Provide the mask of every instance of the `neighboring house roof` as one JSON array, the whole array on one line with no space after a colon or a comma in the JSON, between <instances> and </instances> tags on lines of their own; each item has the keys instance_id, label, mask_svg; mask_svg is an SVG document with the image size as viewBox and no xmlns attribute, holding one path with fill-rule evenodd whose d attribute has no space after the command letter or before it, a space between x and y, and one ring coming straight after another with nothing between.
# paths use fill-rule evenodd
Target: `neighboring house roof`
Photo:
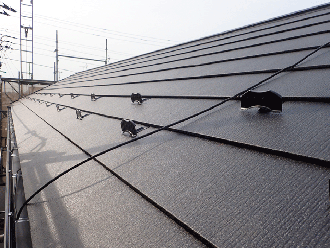
<instances>
[{"instance_id":1,"label":"neighboring house roof","mask_svg":"<svg viewBox=\"0 0 330 248\"><path fill-rule=\"evenodd\" d=\"M255 108L242 111L240 99L231 100L195 117L171 127L173 131L163 130L103 154L64 175L39 193L28 206L32 237L34 247L200 247L204 246L233 247L330 247L329 230L330 226L329 213L330 143L329 106L330 86L330 45L319 50L298 65L268 80L254 90L259 91L272 90L281 95L284 100L282 113L261 113ZM138 133L139 137L211 107L223 101L218 97L229 97L245 90L284 68L291 66L330 40L330 5L328 4L220 34L189 42L75 74L14 104L12 111L22 168L26 198L58 174L93 155L133 139L121 133L121 119L135 120L137 128L151 126ZM139 93L148 100L141 104L131 103L131 93ZM91 94L108 95L92 101ZM77 118L75 109L82 110L82 120ZM30 99L40 100L41 104Z\"/></svg>"}]
</instances>

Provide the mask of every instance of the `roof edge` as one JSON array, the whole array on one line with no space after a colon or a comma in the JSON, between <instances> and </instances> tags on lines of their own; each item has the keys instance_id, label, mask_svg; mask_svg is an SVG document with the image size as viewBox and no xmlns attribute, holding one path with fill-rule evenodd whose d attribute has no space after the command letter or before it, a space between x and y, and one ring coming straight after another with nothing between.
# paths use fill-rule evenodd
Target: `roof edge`
<instances>
[{"instance_id":1,"label":"roof edge","mask_svg":"<svg viewBox=\"0 0 330 248\"><path fill-rule=\"evenodd\" d=\"M196 40L201 40L203 39L212 37L217 35L221 35L237 31L248 28L253 27L264 24L280 20L286 18L297 16L310 12L317 11L315 10L323 9L329 7L330 7L330 3L325 3L327 4L318 5L310 8L304 9L298 11L290 12L290 13L279 16L262 21L246 25L241 27L228 30L215 35L213 35L207 36Z\"/></svg>"}]
</instances>

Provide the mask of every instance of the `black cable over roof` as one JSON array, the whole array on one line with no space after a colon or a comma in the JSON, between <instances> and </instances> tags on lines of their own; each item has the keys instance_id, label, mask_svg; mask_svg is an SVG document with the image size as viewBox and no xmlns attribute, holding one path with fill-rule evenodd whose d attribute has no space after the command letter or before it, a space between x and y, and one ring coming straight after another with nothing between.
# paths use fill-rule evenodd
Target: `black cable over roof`
<instances>
[{"instance_id":1,"label":"black cable over roof","mask_svg":"<svg viewBox=\"0 0 330 248\"><path fill-rule=\"evenodd\" d=\"M312 52L291 66L282 69L276 72L268 78L257 83L243 91L238 93L231 97L223 100L221 102L214 105L209 108L177 121L175 122L159 128L146 134L141 136L119 144L101 152L93 156L88 153L89 158L77 164L65 171L60 174L40 188L31 196L24 203L18 212L16 219L18 220L21 213L25 206L39 193L50 184L66 174L72 170L89 161L104 154L141 139L149 136L160 131L165 130L171 127L196 117L213 109L227 102L228 101L236 98L251 90L256 88L268 80L272 78L281 73L293 68L324 47L330 44L330 41L320 46ZM268 151L270 154L279 155L303 161L310 162L325 166L330 167L330 161L323 161L319 159L307 157L307 156L298 155L280 151L276 151L262 147L256 148L257 147L246 144L240 144L240 147L247 148L253 148L259 151ZM171 214L165 214L168 215L173 216L172 219L187 230L190 233L204 244L210 247L217 247L208 240L203 237L198 233L194 232L193 229L188 226L181 221L180 221ZM120 177L109 169L111 173L116 175L117 178L122 178ZM199 136L201 137L203 136L199 134L194 134Z\"/></svg>"}]
</instances>

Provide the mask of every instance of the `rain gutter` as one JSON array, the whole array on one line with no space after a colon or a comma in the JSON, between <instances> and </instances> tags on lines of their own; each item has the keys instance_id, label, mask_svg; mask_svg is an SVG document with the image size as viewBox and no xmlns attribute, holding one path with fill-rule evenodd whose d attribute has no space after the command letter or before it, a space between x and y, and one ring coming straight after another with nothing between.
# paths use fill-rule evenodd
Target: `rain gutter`
<instances>
[{"instance_id":1,"label":"rain gutter","mask_svg":"<svg viewBox=\"0 0 330 248\"><path fill-rule=\"evenodd\" d=\"M5 209L5 225L4 246L5 248L22 247L31 248L32 244L29 220L27 210L25 207L17 221L15 217L18 211L21 207L25 201L25 196L24 191L22 174L16 139L12 118L11 111L11 107L8 107L7 145L6 177Z\"/></svg>"}]
</instances>

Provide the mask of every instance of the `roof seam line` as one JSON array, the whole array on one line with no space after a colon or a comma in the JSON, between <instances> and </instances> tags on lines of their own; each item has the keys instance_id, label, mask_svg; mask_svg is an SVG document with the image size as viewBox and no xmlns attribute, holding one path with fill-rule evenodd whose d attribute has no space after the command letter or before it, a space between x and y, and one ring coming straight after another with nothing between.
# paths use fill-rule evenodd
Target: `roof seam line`
<instances>
[{"instance_id":1,"label":"roof seam line","mask_svg":"<svg viewBox=\"0 0 330 248\"><path fill-rule=\"evenodd\" d=\"M205 42L196 44L195 45L187 46L175 49L174 48L171 52L183 50L189 48L191 48L203 45L221 41L231 38L233 38L244 35L266 30L270 29L289 24L296 23L294 22L291 23L290 22L277 26L276 25L273 27L264 29L260 29L255 31L243 33L244 34L235 35L210 41ZM129 59L129 61L124 61L127 62L138 61L143 59L161 55L165 54L170 53L170 52L167 52L155 53L158 51L153 51L155 52L150 53L150 55L140 58L136 57L135 59ZM315 23L309 24L294 28L282 30L283 31L291 31L297 29L299 29L312 26L313 25L321 24L324 22L318 22L320 23ZM265 36L268 35L277 34L279 31L267 34L263 35ZM235 42L244 41L247 39L243 39L238 41L233 41ZM330 14L330 12L326 13L325 14L326 15ZM304 22L304 19L300 20ZM231 44L229 43L223 43L226 44ZM252 36L251 38L247 38L249 39L253 38ZM118 63L120 64L118 65L122 64L124 63ZM183 45L184 43L183 44L179 44L179 45ZM253 36L256 37L258 36Z\"/></svg>"},{"instance_id":2,"label":"roof seam line","mask_svg":"<svg viewBox=\"0 0 330 248\"><path fill-rule=\"evenodd\" d=\"M273 73L277 74L282 72L284 69L268 69L264 70L250 71L241 72L237 72L218 74L213 74L200 76L196 76L177 78L160 79L154 80L137 81L122 83L90 85L75 86L59 87L48 89L47 90L67 89L72 88L88 88L99 87L118 86L122 86L136 84L152 83L161 82L179 81L199 79L214 78L218 78L236 76L247 75L268 74ZM323 65L317 65L313 66L301 67L289 66L285 68L285 71L302 71L315 70L328 69L330 68L330 64ZM106 79L115 78L117 77L110 77L106 78L94 79L87 80L84 82L95 81Z\"/></svg>"},{"instance_id":3,"label":"roof seam line","mask_svg":"<svg viewBox=\"0 0 330 248\"><path fill-rule=\"evenodd\" d=\"M223 100L231 97L229 96L204 95L143 95L144 98L153 99L184 99L195 100L193 99L200 100ZM283 102L290 101L300 101L315 102L319 102L330 103L330 97L324 97L304 96L282 96L282 98ZM82 96L91 97L91 95L89 94L71 93L70 94L64 93L58 93L54 92L56 93L36 93L34 94L41 95L48 95L53 96L51 95L57 94L61 96L72 96L70 95L78 96ZM130 98L133 96L131 95L106 95L94 94L95 97L102 98L108 98L106 97L115 98ZM46 101L46 102L54 104L57 104L61 106L66 106L57 103ZM29 99L31 99L39 101L45 101L41 99L31 98ZM235 100L239 101L242 99L239 97L236 98L231 100Z\"/></svg>"},{"instance_id":4,"label":"roof seam line","mask_svg":"<svg viewBox=\"0 0 330 248\"><path fill-rule=\"evenodd\" d=\"M312 46L314 47L307 47L303 48L286 50L282 51L268 53L258 54L241 57L226 59L208 62L207 63L197 64L196 66L208 65L218 63L222 63L249 59L277 55L298 52L308 50L313 50L317 48L317 46ZM139 69L166 64L176 62L193 59L217 54L222 52L223 51L217 52L215 52L206 54L196 55L179 59L162 62L160 62L150 65L140 66L122 69L122 70L114 71L106 72L108 73L93 74L90 76L97 76L110 74L120 72L122 72L134 69ZM78 78L82 78L84 76L72 76L74 77L70 79L72 79L76 77ZM67 84L71 84L73 83L69 83ZM184 68L186 67L181 67Z\"/></svg>"},{"instance_id":5,"label":"roof seam line","mask_svg":"<svg viewBox=\"0 0 330 248\"><path fill-rule=\"evenodd\" d=\"M202 139L234 146L235 147L251 150L263 153L282 157L291 159L297 161L302 161L307 162L321 166L325 167L330 168L330 161L318 158L308 156L300 154L296 154L291 152L274 149L255 145L237 141L227 139L219 137L216 137L190 131L172 128L167 128L163 130L174 132L181 134L192 137L196 137ZM126 119L121 117L111 116L91 111L80 109L79 110L85 113L97 115L103 117L117 120L121 120ZM136 120L131 120L135 123L149 127L158 128L163 128L164 126L156 124L148 123ZM47 101L41 100L42 101L47 104L47 103L51 105L54 104L59 106L76 110L77 108L71 106L59 104ZM39 99L35 99L38 101Z\"/></svg>"},{"instance_id":6,"label":"roof seam line","mask_svg":"<svg viewBox=\"0 0 330 248\"><path fill-rule=\"evenodd\" d=\"M219 54L233 51L251 48L264 45L271 44L272 44L285 41L298 39L311 36L320 35L330 33L330 30L324 30L322 31L316 32L303 35L295 36L290 37L282 39L269 41L246 46L242 47L232 48L204 55L198 55L200 56L204 56L208 55ZM193 50L188 52L171 55L160 58L161 59L167 58L169 57L181 55L199 51L203 49L196 49L198 50ZM63 85L65 85L78 83L81 82L85 82L83 81L76 81L69 83ZM142 62L148 62L157 60L159 59L151 59L153 60L148 60ZM107 78L95 79L92 81L106 79L113 77L109 77ZM76 77L80 78L82 76L72 76L71 79L75 79ZM95 76L105 75L101 73L102 74L96 74ZM131 69L135 69L133 68L126 68L125 70ZM138 63L133 63L130 65L134 65ZM113 69L119 68L121 67L116 67ZM209 47L206 49L213 48ZM216 46L212 46L214 47L218 47Z\"/></svg>"},{"instance_id":7,"label":"roof seam line","mask_svg":"<svg viewBox=\"0 0 330 248\"><path fill-rule=\"evenodd\" d=\"M198 64L188 65L184 66L170 67L156 70L152 70L147 72L133 73L115 76L113 77L109 77L109 79L112 78L117 78L130 76L137 75L142 75L146 74L153 73L168 71L178 69L194 68L197 67L210 65L223 63L237 61L257 58L283 54L287 54L297 52L308 50L314 50L318 48L319 47L307 47L309 48L294 49L276 52L270 53L259 54L242 57L227 59L221 60L217 60L209 62ZM94 75L90 75L90 77L101 76L112 74L114 73L127 71L132 69L136 69L147 68L153 66L165 64L166 63L158 63L152 65L136 67L124 69L122 70L105 73L96 74ZM191 57L187 58L175 60L169 61L165 62L168 63L170 63L190 59ZM214 54L202 54L204 55L193 56L198 57L212 55ZM68 85L78 83L76 82L70 82L72 83L62 84L63 85Z\"/></svg>"}]
</instances>

